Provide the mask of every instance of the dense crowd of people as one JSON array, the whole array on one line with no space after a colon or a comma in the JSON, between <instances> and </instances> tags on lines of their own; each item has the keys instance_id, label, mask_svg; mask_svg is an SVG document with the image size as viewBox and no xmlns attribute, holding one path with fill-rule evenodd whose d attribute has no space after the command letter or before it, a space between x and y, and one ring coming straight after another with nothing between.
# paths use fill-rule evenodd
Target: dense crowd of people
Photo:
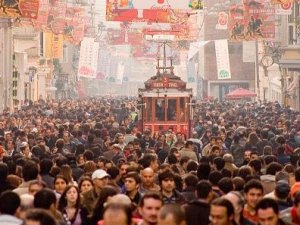
<instances>
[{"instance_id":1,"label":"dense crowd of people","mask_svg":"<svg viewBox=\"0 0 300 225\"><path fill-rule=\"evenodd\" d=\"M131 98L114 98L103 97L82 100L46 101L41 100L36 102L25 101L21 108L13 111L6 109L0 117L0 225L183 225L267 225L300 224L300 112L281 106L276 102L252 102L237 104L233 102L197 101L193 108L194 114L190 138L184 133L176 132L172 126L165 130L153 131L140 129L137 99Z\"/></svg>"}]
</instances>

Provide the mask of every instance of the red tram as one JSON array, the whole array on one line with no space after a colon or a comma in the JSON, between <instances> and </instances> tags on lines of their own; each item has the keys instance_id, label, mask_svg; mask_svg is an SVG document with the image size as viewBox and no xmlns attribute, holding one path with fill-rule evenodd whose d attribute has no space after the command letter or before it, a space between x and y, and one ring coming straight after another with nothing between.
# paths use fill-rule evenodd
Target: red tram
<instances>
[{"instance_id":1,"label":"red tram","mask_svg":"<svg viewBox=\"0 0 300 225\"><path fill-rule=\"evenodd\" d=\"M145 88L139 89L140 107L140 116L139 114L140 122L140 128L143 130L149 129L153 132L158 131L166 131L171 128L172 128L174 132L179 132L183 133L188 137L190 137L191 129L192 109L192 89L186 88L186 82L182 81L179 77L174 74L174 68L172 64L172 59L167 59L171 62L169 66L165 65L167 60L165 56L163 59L158 58L157 74L145 82ZM163 60L163 65L160 67L160 61Z\"/></svg>"}]
</instances>

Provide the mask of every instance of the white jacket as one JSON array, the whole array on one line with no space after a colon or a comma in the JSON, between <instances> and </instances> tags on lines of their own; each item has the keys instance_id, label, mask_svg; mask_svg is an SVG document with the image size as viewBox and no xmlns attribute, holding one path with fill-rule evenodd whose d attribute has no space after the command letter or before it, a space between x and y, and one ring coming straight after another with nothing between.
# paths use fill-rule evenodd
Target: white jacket
<instances>
[{"instance_id":1,"label":"white jacket","mask_svg":"<svg viewBox=\"0 0 300 225\"><path fill-rule=\"evenodd\" d=\"M0 224L3 225L19 225L23 224L23 221L14 216L5 214L1 215L0 216Z\"/></svg>"}]
</instances>

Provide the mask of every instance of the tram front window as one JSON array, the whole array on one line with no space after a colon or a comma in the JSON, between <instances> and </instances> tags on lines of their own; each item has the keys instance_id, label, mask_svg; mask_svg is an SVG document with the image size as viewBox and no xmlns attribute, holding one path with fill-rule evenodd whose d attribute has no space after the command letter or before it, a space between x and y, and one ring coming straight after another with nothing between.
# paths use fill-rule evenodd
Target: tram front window
<instances>
[{"instance_id":1,"label":"tram front window","mask_svg":"<svg viewBox=\"0 0 300 225\"><path fill-rule=\"evenodd\" d=\"M169 99L168 102L167 116L167 120L170 121L176 121L176 99Z\"/></svg>"},{"instance_id":2,"label":"tram front window","mask_svg":"<svg viewBox=\"0 0 300 225\"><path fill-rule=\"evenodd\" d=\"M164 99L157 99L156 102L156 109L155 107L156 115L156 120L159 121L164 121L165 119L165 103Z\"/></svg>"}]
</instances>

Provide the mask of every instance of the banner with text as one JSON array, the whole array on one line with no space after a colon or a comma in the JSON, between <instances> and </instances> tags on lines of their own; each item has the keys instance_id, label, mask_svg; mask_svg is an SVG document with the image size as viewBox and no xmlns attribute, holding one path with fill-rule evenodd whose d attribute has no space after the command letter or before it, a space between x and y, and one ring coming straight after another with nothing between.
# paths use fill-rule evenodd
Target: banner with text
<instances>
[{"instance_id":1,"label":"banner with text","mask_svg":"<svg viewBox=\"0 0 300 225\"><path fill-rule=\"evenodd\" d=\"M99 49L99 43L95 42L93 38L85 38L81 41L80 54L78 72L78 77L95 78L96 78L97 72L96 74L97 69L97 65Z\"/></svg>"},{"instance_id":2,"label":"banner with text","mask_svg":"<svg viewBox=\"0 0 300 225\"><path fill-rule=\"evenodd\" d=\"M231 79L230 62L229 58L228 43L227 39L223 39L221 40L215 40L215 47L217 66L217 75L218 79Z\"/></svg>"}]
</instances>

